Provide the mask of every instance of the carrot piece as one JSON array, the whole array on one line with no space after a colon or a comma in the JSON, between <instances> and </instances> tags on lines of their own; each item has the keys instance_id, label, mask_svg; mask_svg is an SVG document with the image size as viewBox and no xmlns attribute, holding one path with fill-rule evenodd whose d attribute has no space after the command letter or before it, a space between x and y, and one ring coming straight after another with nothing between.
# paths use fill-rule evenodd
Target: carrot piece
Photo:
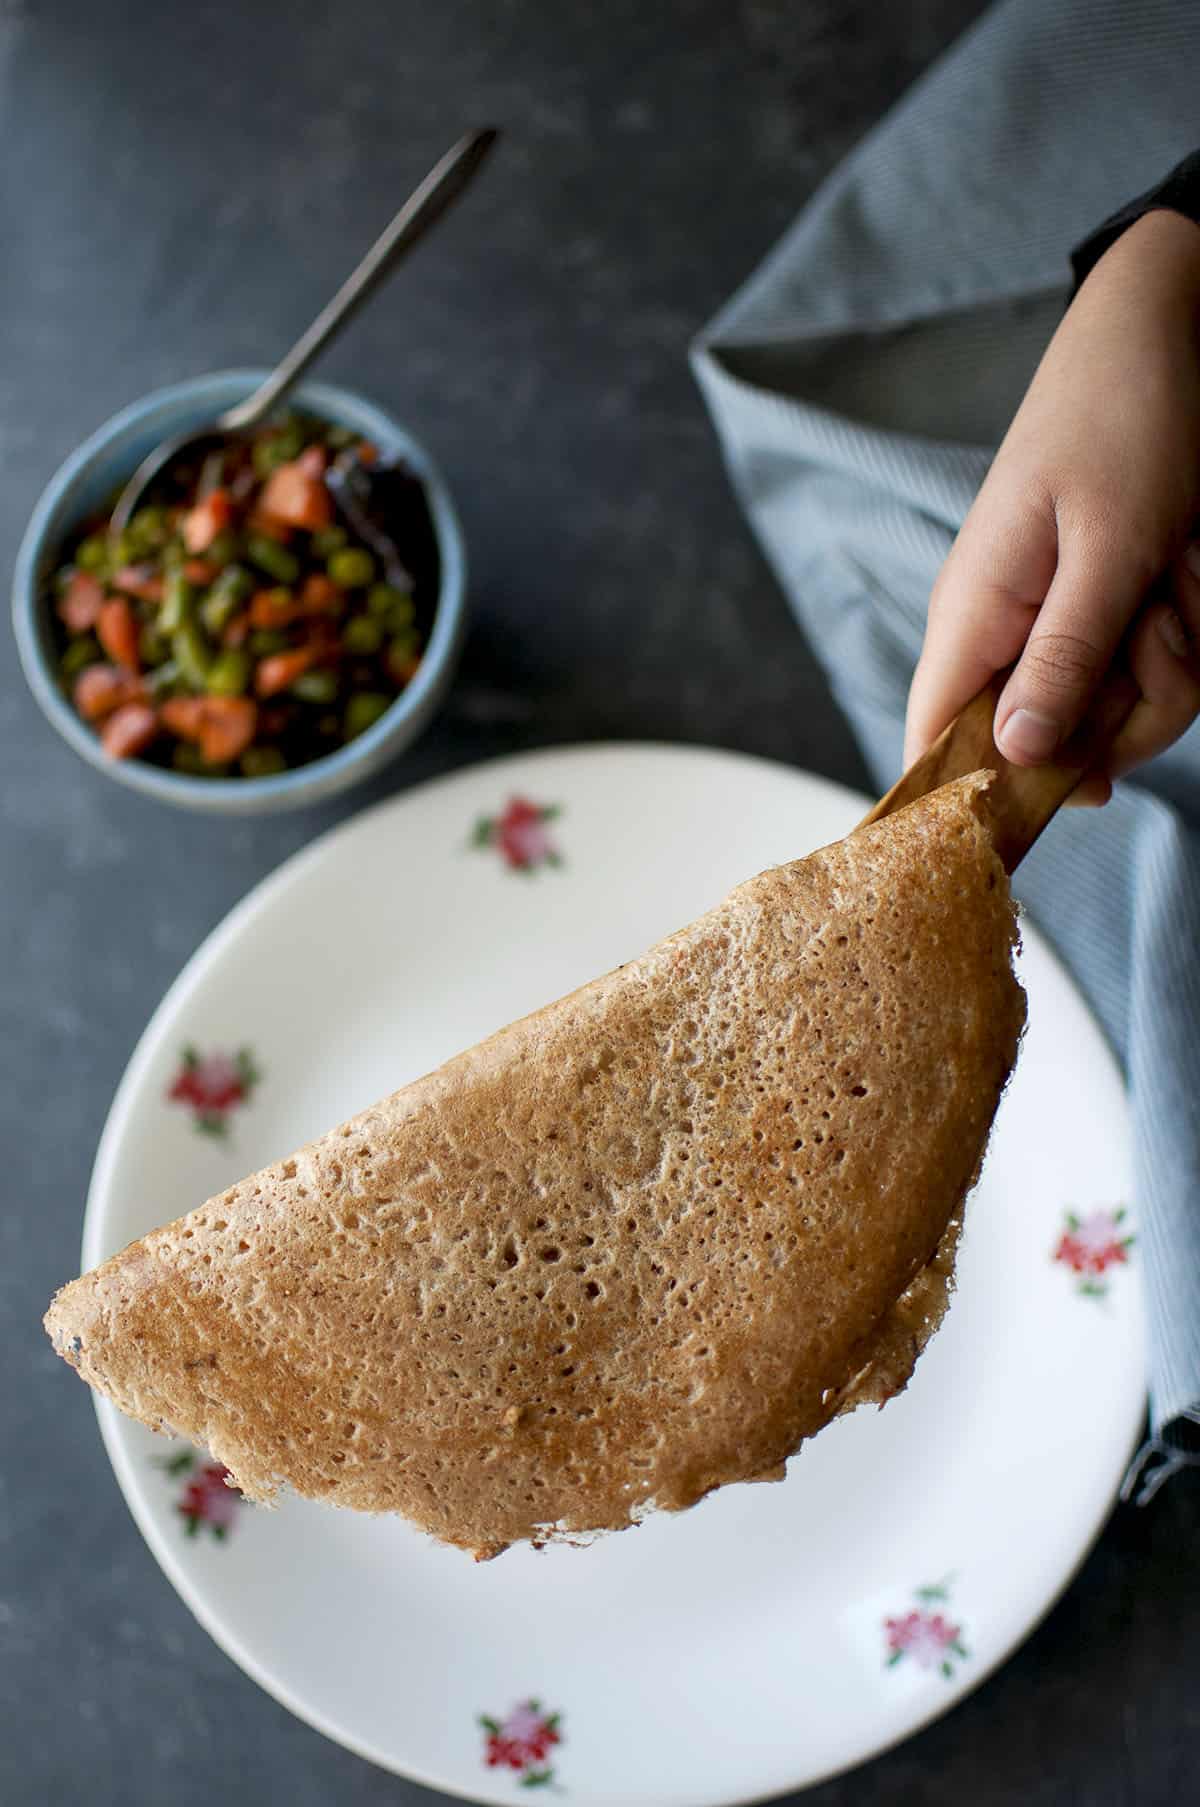
<instances>
[{"instance_id":1,"label":"carrot piece","mask_svg":"<svg viewBox=\"0 0 1200 1807\"><path fill-rule=\"evenodd\" d=\"M162 600L165 588L164 578L149 564L125 566L117 571L112 581L114 586L125 593L146 601L157 602Z\"/></svg>"},{"instance_id":2,"label":"carrot piece","mask_svg":"<svg viewBox=\"0 0 1200 1807\"><path fill-rule=\"evenodd\" d=\"M159 713L162 725L179 738L191 741L199 740L206 697L180 695L167 698L161 703Z\"/></svg>"},{"instance_id":3,"label":"carrot piece","mask_svg":"<svg viewBox=\"0 0 1200 1807\"><path fill-rule=\"evenodd\" d=\"M288 688L294 680L314 664L318 656L318 648L311 646L302 646L288 651L270 655L260 660L255 675L255 690L260 697L269 698Z\"/></svg>"},{"instance_id":4,"label":"carrot piece","mask_svg":"<svg viewBox=\"0 0 1200 1807\"><path fill-rule=\"evenodd\" d=\"M359 442L356 451L359 462L369 467L374 465L378 461L379 455L378 448L370 441L364 440Z\"/></svg>"},{"instance_id":5,"label":"carrot piece","mask_svg":"<svg viewBox=\"0 0 1200 1807\"><path fill-rule=\"evenodd\" d=\"M158 717L154 708L143 702L131 701L116 709L106 720L100 733L101 746L107 755L115 759L133 757L141 753L151 743L158 733Z\"/></svg>"},{"instance_id":6,"label":"carrot piece","mask_svg":"<svg viewBox=\"0 0 1200 1807\"><path fill-rule=\"evenodd\" d=\"M292 527L315 531L328 526L332 518L332 501L320 474L312 475L297 462L280 465L269 477L260 496L258 507L263 514Z\"/></svg>"},{"instance_id":7,"label":"carrot piece","mask_svg":"<svg viewBox=\"0 0 1200 1807\"><path fill-rule=\"evenodd\" d=\"M105 598L104 587L95 575L85 570L75 570L72 575L64 592L57 602L57 613L72 634L86 633L94 627Z\"/></svg>"},{"instance_id":8,"label":"carrot piece","mask_svg":"<svg viewBox=\"0 0 1200 1807\"><path fill-rule=\"evenodd\" d=\"M254 739L257 723L257 708L253 700L238 696L209 696L201 699L204 707L199 740L200 753L206 762L213 765L224 764L240 756Z\"/></svg>"},{"instance_id":9,"label":"carrot piece","mask_svg":"<svg viewBox=\"0 0 1200 1807\"><path fill-rule=\"evenodd\" d=\"M226 489L216 488L189 509L184 519L183 536L188 553L200 554L206 551L216 537L231 524L233 516L232 502Z\"/></svg>"},{"instance_id":10,"label":"carrot piece","mask_svg":"<svg viewBox=\"0 0 1200 1807\"><path fill-rule=\"evenodd\" d=\"M195 558L184 562L183 573L188 582L198 587L206 587L214 582L219 573L219 567L207 560Z\"/></svg>"},{"instance_id":11,"label":"carrot piece","mask_svg":"<svg viewBox=\"0 0 1200 1807\"><path fill-rule=\"evenodd\" d=\"M296 467L311 477L319 479L323 477L327 464L327 453L325 448L317 443L306 447L295 461Z\"/></svg>"},{"instance_id":12,"label":"carrot piece","mask_svg":"<svg viewBox=\"0 0 1200 1807\"><path fill-rule=\"evenodd\" d=\"M305 579L300 592L300 601L306 613L322 613L335 607L342 593L337 585L325 573L313 572Z\"/></svg>"},{"instance_id":13,"label":"carrot piece","mask_svg":"<svg viewBox=\"0 0 1200 1807\"><path fill-rule=\"evenodd\" d=\"M214 765L224 764L238 757L254 738L258 720L257 705L250 699L237 696L204 695L172 697L163 702L160 711L161 723L179 738L196 743L206 763Z\"/></svg>"},{"instance_id":14,"label":"carrot piece","mask_svg":"<svg viewBox=\"0 0 1200 1807\"><path fill-rule=\"evenodd\" d=\"M290 540L292 529L287 523L274 516L267 513L259 506L254 509L247 518L246 525L247 531L285 544Z\"/></svg>"},{"instance_id":15,"label":"carrot piece","mask_svg":"<svg viewBox=\"0 0 1200 1807\"><path fill-rule=\"evenodd\" d=\"M271 629L288 625L301 613L290 590L280 586L256 591L250 600L248 616L250 625L255 628Z\"/></svg>"},{"instance_id":16,"label":"carrot piece","mask_svg":"<svg viewBox=\"0 0 1200 1807\"><path fill-rule=\"evenodd\" d=\"M112 662L135 674L141 669L138 646L139 634L138 624L132 605L122 596L105 601L100 608L96 625L96 632L102 648Z\"/></svg>"},{"instance_id":17,"label":"carrot piece","mask_svg":"<svg viewBox=\"0 0 1200 1807\"><path fill-rule=\"evenodd\" d=\"M75 706L82 718L93 723L100 721L125 704L144 700L145 692L141 679L135 674L113 666L98 663L85 668L77 679L72 693Z\"/></svg>"}]
</instances>

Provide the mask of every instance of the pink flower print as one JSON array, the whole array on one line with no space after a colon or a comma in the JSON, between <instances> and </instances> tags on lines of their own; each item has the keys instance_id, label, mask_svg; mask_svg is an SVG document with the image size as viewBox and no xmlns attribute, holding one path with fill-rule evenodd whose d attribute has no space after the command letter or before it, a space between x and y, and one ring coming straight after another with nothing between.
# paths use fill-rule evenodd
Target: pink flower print
<instances>
[{"instance_id":1,"label":"pink flower print","mask_svg":"<svg viewBox=\"0 0 1200 1807\"><path fill-rule=\"evenodd\" d=\"M962 1640L962 1627L934 1607L949 1602L949 1583L940 1583L914 1590L918 1605L908 1611L884 1620L885 1658L887 1666L894 1666L907 1658L920 1669L938 1669L944 1678L950 1679L955 1671L955 1663L969 1656Z\"/></svg>"},{"instance_id":2,"label":"pink flower print","mask_svg":"<svg viewBox=\"0 0 1200 1807\"><path fill-rule=\"evenodd\" d=\"M222 1138L227 1134L229 1118L234 1110L247 1103L261 1076L249 1048L243 1047L234 1054L216 1051L203 1055L190 1046L183 1050L180 1068L167 1093L169 1101L187 1105L192 1110L194 1126L202 1133Z\"/></svg>"},{"instance_id":3,"label":"pink flower print","mask_svg":"<svg viewBox=\"0 0 1200 1807\"><path fill-rule=\"evenodd\" d=\"M512 797L499 817L481 817L475 827L471 844L477 848L496 848L509 870L531 873L544 866L562 865L562 856L553 842L547 827L561 812L558 805L538 805L523 797Z\"/></svg>"},{"instance_id":4,"label":"pink flower print","mask_svg":"<svg viewBox=\"0 0 1200 1807\"><path fill-rule=\"evenodd\" d=\"M529 1699L514 1706L502 1722L482 1715L479 1722L484 1734L483 1760L488 1768L506 1768L513 1771L522 1787L530 1788L552 1784L554 1768L546 1761L552 1749L561 1743L560 1714L544 1714L537 1699Z\"/></svg>"},{"instance_id":5,"label":"pink flower print","mask_svg":"<svg viewBox=\"0 0 1200 1807\"><path fill-rule=\"evenodd\" d=\"M204 1525L217 1541L224 1541L232 1529L243 1501L241 1493L227 1484L230 1471L225 1465L211 1460L206 1461L193 1450L184 1450L166 1460L162 1465L170 1476L184 1478L184 1484L175 1508L183 1519L188 1537L195 1537Z\"/></svg>"},{"instance_id":6,"label":"pink flower print","mask_svg":"<svg viewBox=\"0 0 1200 1807\"><path fill-rule=\"evenodd\" d=\"M1121 1228L1127 1214L1125 1210L1099 1209L1082 1218L1071 1212L1066 1213L1066 1227L1054 1249L1053 1259L1067 1266L1078 1278L1078 1291L1085 1296L1104 1297L1108 1289L1107 1271L1111 1266L1128 1264L1128 1251L1136 1239L1131 1235L1122 1235Z\"/></svg>"}]
</instances>

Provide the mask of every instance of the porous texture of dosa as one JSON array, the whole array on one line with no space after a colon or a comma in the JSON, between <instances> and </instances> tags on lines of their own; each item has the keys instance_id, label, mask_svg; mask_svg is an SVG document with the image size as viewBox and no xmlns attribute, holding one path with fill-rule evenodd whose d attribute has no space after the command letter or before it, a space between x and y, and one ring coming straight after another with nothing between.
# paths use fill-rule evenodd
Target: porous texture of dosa
<instances>
[{"instance_id":1,"label":"porous texture of dosa","mask_svg":"<svg viewBox=\"0 0 1200 1807\"><path fill-rule=\"evenodd\" d=\"M986 776L976 774L802 861L763 873L641 958L508 1028L327 1135L127 1249L58 1293L46 1320L58 1351L127 1414L205 1444L255 1500L288 1483L301 1494L364 1510L396 1510L442 1539L488 1556L512 1542L622 1527L652 1508L683 1509L723 1483L781 1475L783 1461L840 1409L900 1389L945 1306L962 1201L975 1177L1024 1022L1024 998L1010 967L1016 922L1005 876L979 817Z\"/></svg>"}]
</instances>

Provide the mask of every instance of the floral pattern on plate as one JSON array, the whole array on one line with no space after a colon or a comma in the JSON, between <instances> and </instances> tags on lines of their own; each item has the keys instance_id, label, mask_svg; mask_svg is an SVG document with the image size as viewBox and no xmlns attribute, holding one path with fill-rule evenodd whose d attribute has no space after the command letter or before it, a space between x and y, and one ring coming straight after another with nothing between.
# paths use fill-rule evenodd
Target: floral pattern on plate
<instances>
[{"instance_id":1,"label":"floral pattern on plate","mask_svg":"<svg viewBox=\"0 0 1200 1807\"><path fill-rule=\"evenodd\" d=\"M227 1485L228 1468L189 1448L162 1460L160 1465L170 1477L184 1481L175 1508L183 1519L188 1537L196 1537L204 1526L216 1541L225 1541L232 1530L244 1501L240 1491Z\"/></svg>"},{"instance_id":2,"label":"floral pattern on plate","mask_svg":"<svg viewBox=\"0 0 1200 1807\"><path fill-rule=\"evenodd\" d=\"M563 859L546 826L561 814L561 805L539 805L521 796L513 796L499 816L478 818L472 835L471 844L475 849L496 849L508 870L531 874L546 866L562 866Z\"/></svg>"},{"instance_id":3,"label":"floral pattern on plate","mask_svg":"<svg viewBox=\"0 0 1200 1807\"><path fill-rule=\"evenodd\" d=\"M501 1722L484 1714L478 1718L484 1737L483 1761L488 1768L505 1768L514 1772L514 1778L522 1788L546 1787L554 1783L555 1771L548 1759L552 1750L563 1743L560 1713L545 1713L536 1699L530 1698L516 1704Z\"/></svg>"},{"instance_id":4,"label":"floral pattern on plate","mask_svg":"<svg viewBox=\"0 0 1200 1807\"><path fill-rule=\"evenodd\" d=\"M1108 1269L1129 1263L1128 1252L1135 1240L1134 1235L1121 1233L1127 1214L1125 1208L1107 1209L1100 1208L1082 1217L1071 1211L1066 1212L1066 1225L1054 1249L1053 1260L1066 1266L1077 1278L1077 1291L1080 1295L1097 1299L1106 1297L1109 1290Z\"/></svg>"},{"instance_id":5,"label":"floral pattern on plate","mask_svg":"<svg viewBox=\"0 0 1200 1807\"><path fill-rule=\"evenodd\" d=\"M202 1054L190 1044L182 1050L180 1067L167 1092L168 1102L184 1104L191 1110L193 1125L200 1133L217 1138L227 1137L232 1113L247 1104L262 1077L250 1048L243 1046L231 1054L220 1050Z\"/></svg>"},{"instance_id":6,"label":"floral pattern on plate","mask_svg":"<svg viewBox=\"0 0 1200 1807\"><path fill-rule=\"evenodd\" d=\"M946 1581L914 1589L915 1606L904 1613L884 1618L885 1662L888 1667L894 1667L903 1661L921 1669L937 1669L943 1678L949 1680L955 1675L957 1664L967 1659L969 1654L962 1640L962 1628L939 1609L950 1602L950 1582Z\"/></svg>"}]
</instances>

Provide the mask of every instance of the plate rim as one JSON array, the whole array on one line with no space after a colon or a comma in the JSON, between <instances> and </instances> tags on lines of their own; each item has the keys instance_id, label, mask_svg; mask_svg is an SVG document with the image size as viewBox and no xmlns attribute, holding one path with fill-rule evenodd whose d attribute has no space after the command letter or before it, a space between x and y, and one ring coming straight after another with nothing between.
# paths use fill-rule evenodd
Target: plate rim
<instances>
[{"instance_id":1,"label":"plate rim","mask_svg":"<svg viewBox=\"0 0 1200 1807\"><path fill-rule=\"evenodd\" d=\"M219 918L186 960L151 1013L125 1063L98 1142L85 1202L81 1243L82 1272L104 1258L99 1243L110 1171L157 1044L160 1024L174 1015L177 998L203 984L206 972L251 919L326 857L330 847L415 798L510 767L612 756L666 756L685 762L728 761L803 781L866 811L872 799L853 787L784 761L708 743L606 739L558 742L467 763L394 792L330 825L271 869ZM126 1419L109 1400L92 1394L101 1439L125 1503L153 1558L189 1611L226 1657L277 1703L322 1736L386 1772L457 1800L487 1804L488 1798L395 1757L343 1727L276 1677L207 1604L179 1549L169 1543L149 1510L125 1437ZM1073 1559L1038 1606L949 1696L935 1696L902 1727L864 1745L856 1755L797 1781L720 1797L720 1807L756 1807L845 1775L899 1747L967 1700L1034 1634L1065 1595L1095 1547L1119 1497L1123 1475L1140 1441L1146 1394L1146 1385L1120 1468L1094 1504ZM1052 965L1083 1007L1123 1091L1128 1091L1115 1054L1090 1001L1025 906L1020 907L1022 936ZM629 1795L623 1807L655 1807L649 1796ZM1141 1270L1134 1273L1139 1319L1143 1310Z\"/></svg>"}]
</instances>

